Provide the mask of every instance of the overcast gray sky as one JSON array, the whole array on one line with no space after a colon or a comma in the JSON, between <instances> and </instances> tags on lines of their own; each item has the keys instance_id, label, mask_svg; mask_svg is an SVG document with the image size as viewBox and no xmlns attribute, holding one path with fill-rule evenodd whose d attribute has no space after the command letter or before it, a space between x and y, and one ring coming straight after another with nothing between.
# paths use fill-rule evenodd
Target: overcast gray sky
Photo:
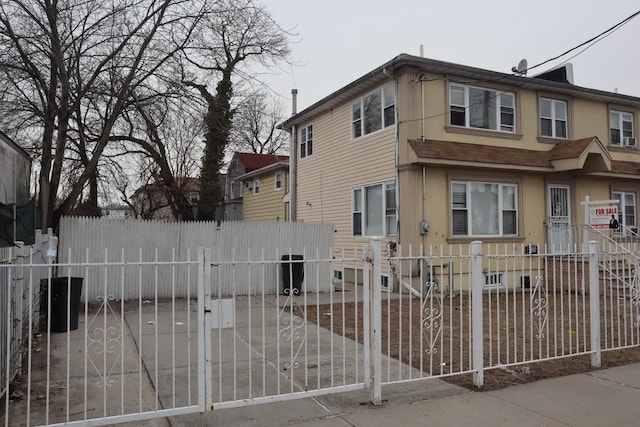
<instances>
[{"instance_id":1,"label":"overcast gray sky","mask_svg":"<svg viewBox=\"0 0 640 427\"><path fill-rule=\"evenodd\" d=\"M454 1L404 0L384 1L320 0L262 0L279 25L299 33L298 41L292 44L293 58L299 65L284 69L280 75L267 78L272 89L284 98L289 109L291 87L299 89L298 110L303 109L401 53L419 55L421 43L426 57L508 73L524 57L531 66L558 55L595 36L640 10L640 0L541 0L524 2L517 0L462 0ZM575 85L627 94L640 97L640 15L572 60ZM559 64L558 60L531 72L539 73Z\"/></svg>"}]
</instances>

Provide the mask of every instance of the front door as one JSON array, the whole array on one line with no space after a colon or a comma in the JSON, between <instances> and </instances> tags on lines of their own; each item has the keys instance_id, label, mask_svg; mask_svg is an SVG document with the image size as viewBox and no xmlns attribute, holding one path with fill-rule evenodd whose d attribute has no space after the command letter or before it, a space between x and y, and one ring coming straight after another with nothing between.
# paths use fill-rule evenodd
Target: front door
<instances>
[{"instance_id":1,"label":"front door","mask_svg":"<svg viewBox=\"0 0 640 427\"><path fill-rule=\"evenodd\" d=\"M567 185L560 185L554 184L548 186L548 238L549 250L553 253L562 253L571 252L573 243L571 219L570 200L570 187Z\"/></svg>"}]
</instances>

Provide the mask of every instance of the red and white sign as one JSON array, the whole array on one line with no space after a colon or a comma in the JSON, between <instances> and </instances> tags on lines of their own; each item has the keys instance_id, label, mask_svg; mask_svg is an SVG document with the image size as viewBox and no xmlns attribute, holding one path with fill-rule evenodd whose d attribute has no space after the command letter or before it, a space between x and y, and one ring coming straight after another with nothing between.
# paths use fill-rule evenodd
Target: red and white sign
<instances>
[{"instance_id":1,"label":"red and white sign","mask_svg":"<svg viewBox=\"0 0 640 427\"><path fill-rule=\"evenodd\" d=\"M605 206L601 207L590 207L590 225L595 228L609 228L610 221L615 218L617 221L618 211L617 206Z\"/></svg>"}]
</instances>

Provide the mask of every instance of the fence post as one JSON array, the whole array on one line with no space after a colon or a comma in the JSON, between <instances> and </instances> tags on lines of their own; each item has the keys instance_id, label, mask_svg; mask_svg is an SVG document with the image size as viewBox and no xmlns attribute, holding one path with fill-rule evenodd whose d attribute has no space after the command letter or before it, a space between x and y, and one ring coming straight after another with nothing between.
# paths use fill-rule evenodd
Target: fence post
<instances>
[{"instance_id":1,"label":"fence post","mask_svg":"<svg viewBox=\"0 0 640 427\"><path fill-rule=\"evenodd\" d=\"M24 259L27 247L24 246L24 242L15 242L15 261L16 266L14 276L15 290L15 302L16 300L14 318L16 323L15 327L16 335L16 348L19 349L19 355L22 355L23 349L23 341L24 333L23 329L24 325L25 286L24 263ZM15 361L15 369L22 369L22 357L18 356Z\"/></svg>"},{"instance_id":2,"label":"fence post","mask_svg":"<svg viewBox=\"0 0 640 427\"><path fill-rule=\"evenodd\" d=\"M364 377L365 387L370 389L371 382L370 369L371 365L370 340L370 297L371 263L373 259L371 252L372 251L371 246L363 246L363 271L362 275L363 285L363 329L364 351L364 366L365 372Z\"/></svg>"},{"instance_id":3,"label":"fence post","mask_svg":"<svg viewBox=\"0 0 640 427\"><path fill-rule=\"evenodd\" d=\"M600 302L599 269L599 246L597 241L589 241L589 278L590 312L590 323L591 361L592 367L601 367L601 352L600 329Z\"/></svg>"},{"instance_id":4,"label":"fence post","mask_svg":"<svg viewBox=\"0 0 640 427\"><path fill-rule=\"evenodd\" d=\"M371 379L370 382L370 399L373 405L381 405L381 347L382 343L381 336L381 240L377 238L371 241L369 256L365 264L371 263L373 268L369 267L368 273L373 276L369 278L371 286L369 290L369 297L368 301L369 309L370 337L369 341L370 345L370 362L369 371Z\"/></svg>"},{"instance_id":5,"label":"fence post","mask_svg":"<svg viewBox=\"0 0 640 427\"><path fill-rule=\"evenodd\" d=\"M212 267L211 252L211 248L198 248L198 272L197 276L198 294L198 368L199 372L198 379L198 391L200 411L203 412L207 409L205 405L212 405L208 410L213 410L212 404L213 400L212 379L212 364L211 331L212 327L211 310L211 296L212 278L211 271Z\"/></svg>"},{"instance_id":6,"label":"fence post","mask_svg":"<svg viewBox=\"0 0 640 427\"><path fill-rule=\"evenodd\" d=\"M472 365L473 371L473 382L476 387L482 387L484 382L483 359L483 302L482 257L482 241L475 241L470 243L471 263L471 277L472 317L472 353L473 361Z\"/></svg>"}]
</instances>

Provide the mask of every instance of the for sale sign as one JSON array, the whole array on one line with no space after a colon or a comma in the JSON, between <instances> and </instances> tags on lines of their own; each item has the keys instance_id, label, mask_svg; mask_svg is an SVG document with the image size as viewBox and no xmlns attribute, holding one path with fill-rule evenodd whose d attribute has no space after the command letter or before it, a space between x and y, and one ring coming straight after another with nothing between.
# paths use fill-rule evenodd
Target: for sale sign
<instances>
[{"instance_id":1,"label":"for sale sign","mask_svg":"<svg viewBox=\"0 0 640 427\"><path fill-rule=\"evenodd\" d=\"M595 228L610 228L611 225L615 220L616 226L612 228L617 228L617 224L618 210L617 206L606 206L602 207L590 207L590 225Z\"/></svg>"}]
</instances>

